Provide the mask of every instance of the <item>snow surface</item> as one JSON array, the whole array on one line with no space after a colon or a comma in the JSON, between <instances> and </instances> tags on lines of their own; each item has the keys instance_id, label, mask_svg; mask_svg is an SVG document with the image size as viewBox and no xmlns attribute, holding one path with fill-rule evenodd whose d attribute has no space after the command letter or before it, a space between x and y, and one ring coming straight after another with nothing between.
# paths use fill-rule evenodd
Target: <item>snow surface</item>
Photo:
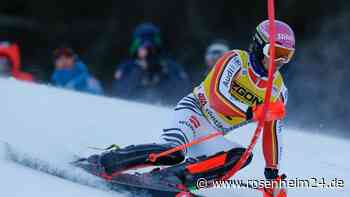
<instances>
[{"instance_id":1,"label":"snow surface","mask_svg":"<svg viewBox=\"0 0 350 197\"><path fill-rule=\"evenodd\" d=\"M0 196L23 197L42 197L46 196L55 197L73 196L87 197L124 196L128 195L106 190L104 183L99 179L88 174L78 169L74 169L66 163L72 160L75 154L86 155L92 153L88 146L105 147L113 143L123 146L131 144L145 143L157 141L162 128L166 126L171 118L172 113L170 109L115 99L101 97L63 90L43 85L32 84L9 79L0 79ZM348 184L350 180L349 153L350 146L349 141L313 134L288 128L284 130L284 156L282 164L282 171L287 173L289 179L306 179L314 177L320 179L324 177L326 181L336 178L345 180L345 187L340 189L328 188L289 189L289 196L316 196L320 197L333 195L337 197L350 197L350 192ZM254 152L254 159L252 163L238 174L234 179L262 179L264 163L261 152L261 144L258 143ZM67 180L23 166L11 160L10 153L16 156L19 162L29 158L37 162L45 163L55 171L64 173ZM246 189L226 189L203 190L198 193L208 196L236 196L245 197L262 196L259 192ZM228 136L231 140L247 145L251 137L255 124L238 129Z\"/></svg>"}]
</instances>

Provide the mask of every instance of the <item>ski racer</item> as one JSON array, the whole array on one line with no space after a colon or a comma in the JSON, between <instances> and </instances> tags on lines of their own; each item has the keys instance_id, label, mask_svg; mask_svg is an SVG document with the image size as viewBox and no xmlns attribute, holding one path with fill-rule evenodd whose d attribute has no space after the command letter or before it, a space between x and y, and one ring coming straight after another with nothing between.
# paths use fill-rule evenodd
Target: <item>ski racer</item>
<instances>
[{"instance_id":1,"label":"ski racer","mask_svg":"<svg viewBox=\"0 0 350 197\"><path fill-rule=\"evenodd\" d=\"M193 186L200 177L209 180L219 179L237 162L246 149L242 146L221 136L215 138L160 158L154 162L148 159L149 154L162 152L186 143L217 130L227 132L247 123L258 120L261 115L267 83L267 77L269 54L269 37L268 28L269 24L267 20L260 23L256 28L249 51L239 50L228 51L218 60L211 71L201 84L181 100L175 108L173 125L163 130L161 137L163 143L153 144L133 145L108 151L100 155L92 155L88 160L101 166L108 176L112 176L124 170L141 166L168 165L172 166L159 171L163 173L165 179L175 179L189 187ZM292 58L295 50L295 39L293 31L289 25L281 21L276 21L276 56L275 60L276 68L274 75L270 108L267 112L263 135L263 152L266 163L264 173L266 179L271 180L280 178L279 171L279 163L281 156L282 145L280 140L282 133L282 121L284 114L284 106L287 101L287 89L284 84L282 77L278 69L289 62ZM270 191L271 196L275 196L284 189L276 187ZM244 166L248 165L252 159L251 154Z\"/></svg>"}]
</instances>

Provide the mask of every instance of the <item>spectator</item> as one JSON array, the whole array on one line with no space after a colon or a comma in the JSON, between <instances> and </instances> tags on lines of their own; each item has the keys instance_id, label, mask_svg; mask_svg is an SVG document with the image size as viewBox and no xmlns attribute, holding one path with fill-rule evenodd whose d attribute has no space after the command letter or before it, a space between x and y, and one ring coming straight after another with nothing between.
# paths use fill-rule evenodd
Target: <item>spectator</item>
<instances>
[{"instance_id":1,"label":"spectator","mask_svg":"<svg viewBox=\"0 0 350 197\"><path fill-rule=\"evenodd\" d=\"M224 53L230 49L228 42L226 40L218 39L219 40L214 40L207 48L205 55L205 62L207 70L207 72L213 67L216 62L223 54Z\"/></svg>"},{"instance_id":2,"label":"spectator","mask_svg":"<svg viewBox=\"0 0 350 197\"><path fill-rule=\"evenodd\" d=\"M33 77L31 74L23 72L21 70L20 53L19 48L17 44L12 44L8 42L3 42L1 43L0 44L0 75L3 76L11 76L19 80L26 81L33 81Z\"/></svg>"},{"instance_id":3,"label":"spectator","mask_svg":"<svg viewBox=\"0 0 350 197\"><path fill-rule=\"evenodd\" d=\"M206 65L208 70L209 70L213 67L216 62L226 51L230 50L230 48L228 43L226 40L218 39L219 40L214 40L208 47L205 53L205 65Z\"/></svg>"},{"instance_id":4,"label":"spectator","mask_svg":"<svg viewBox=\"0 0 350 197\"><path fill-rule=\"evenodd\" d=\"M181 66L164 55L163 47L159 29L151 23L145 23L136 27L135 31L134 31L132 44L130 48L130 53L131 57L118 65L114 75L115 81L114 80L113 91L115 96L135 100L150 102L156 102L164 104L174 104L185 94L191 89L191 82Z\"/></svg>"},{"instance_id":5,"label":"spectator","mask_svg":"<svg viewBox=\"0 0 350 197\"><path fill-rule=\"evenodd\" d=\"M195 69L193 76L193 80L195 83L195 85L199 85L204 79L208 74L211 69L215 64L218 59L227 51L231 49L230 48L229 45L227 41L222 39L218 39L214 40L207 46L206 51L204 55L204 64L202 64Z\"/></svg>"},{"instance_id":6,"label":"spectator","mask_svg":"<svg viewBox=\"0 0 350 197\"><path fill-rule=\"evenodd\" d=\"M93 77L89 73L85 64L79 59L77 54L70 48L63 47L55 50L53 55L54 57L54 61L55 69L52 75L51 79L52 83L56 86L74 90L84 92L95 94L102 94L103 92L100 83Z\"/></svg>"}]
</instances>

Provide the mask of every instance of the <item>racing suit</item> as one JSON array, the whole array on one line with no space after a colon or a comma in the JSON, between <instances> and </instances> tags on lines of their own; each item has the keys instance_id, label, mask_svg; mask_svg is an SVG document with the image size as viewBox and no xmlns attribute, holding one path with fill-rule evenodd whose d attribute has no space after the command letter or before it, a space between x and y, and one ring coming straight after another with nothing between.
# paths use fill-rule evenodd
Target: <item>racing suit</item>
<instances>
[{"instance_id":1,"label":"racing suit","mask_svg":"<svg viewBox=\"0 0 350 197\"><path fill-rule=\"evenodd\" d=\"M194 89L192 93L182 99L175 108L175 118L171 127L165 129L161 137L165 141L177 144L183 144L218 130L226 133L234 129L238 126L244 125L250 122L247 118L247 112L248 108L263 103L267 84L267 77L260 76L254 71L253 62L248 52L241 50L233 50L224 54L217 62L214 67L202 83ZM279 162L281 157L282 149L281 137L282 131L282 124L281 120L273 120L265 123L263 134L263 152L266 164L266 168L278 169ZM203 155L212 155L221 151L226 151L242 146L225 138L225 136L219 136L214 139L192 146L185 150L187 156L192 157L197 157ZM287 101L287 89L284 84L280 73L277 70L274 75L271 102L274 102L280 99L285 105Z\"/></svg>"}]
</instances>

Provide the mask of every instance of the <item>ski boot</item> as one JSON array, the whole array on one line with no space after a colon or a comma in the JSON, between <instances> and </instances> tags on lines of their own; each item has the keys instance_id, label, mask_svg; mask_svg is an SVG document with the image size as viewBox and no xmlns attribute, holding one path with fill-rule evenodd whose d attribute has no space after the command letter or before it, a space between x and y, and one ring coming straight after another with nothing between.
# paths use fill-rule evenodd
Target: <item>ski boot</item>
<instances>
[{"instance_id":1,"label":"ski boot","mask_svg":"<svg viewBox=\"0 0 350 197\"><path fill-rule=\"evenodd\" d=\"M154 162L149 161L148 158L150 153L159 153L173 148L172 144L158 144L152 143L154 144L132 145L128 146L124 148L118 148L104 153L100 155L92 155L87 159L92 161L97 162L97 165L101 166L108 175L115 175L121 172L126 170L149 166L166 165L174 165L179 163L184 160L184 155L182 151L178 151L167 156L159 158Z\"/></svg>"},{"instance_id":2,"label":"ski boot","mask_svg":"<svg viewBox=\"0 0 350 197\"><path fill-rule=\"evenodd\" d=\"M228 151L218 153L214 155L209 157L205 156L194 158L188 158L185 162L167 168L161 169L156 169L150 172L150 175L158 178L161 182L177 184L178 187L183 187L187 188L191 190L197 190L197 181L202 178L204 178L209 182L213 180L217 180L224 176L226 172L232 168L237 162L241 157L245 151L245 148L235 148ZM251 154L242 168L246 166L251 162L253 155ZM210 187L210 185L207 186Z\"/></svg>"}]
</instances>

